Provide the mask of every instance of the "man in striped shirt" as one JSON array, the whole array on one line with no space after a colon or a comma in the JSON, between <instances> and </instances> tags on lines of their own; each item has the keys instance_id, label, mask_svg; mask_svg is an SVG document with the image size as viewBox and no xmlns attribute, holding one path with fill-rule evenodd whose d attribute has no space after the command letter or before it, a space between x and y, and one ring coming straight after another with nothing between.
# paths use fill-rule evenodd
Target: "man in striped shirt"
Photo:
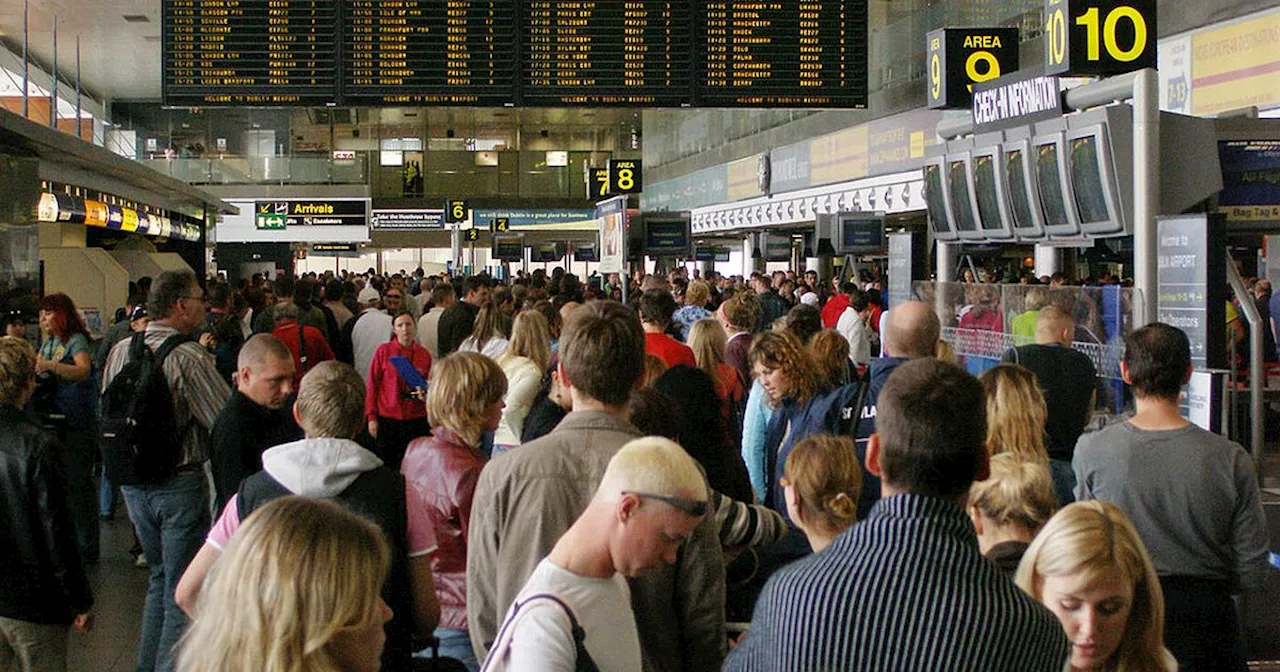
<instances>
[{"instance_id":1,"label":"man in striped shirt","mask_svg":"<svg viewBox=\"0 0 1280 672\"><path fill-rule=\"evenodd\" d=\"M174 601L174 591L184 569L202 545L210 524L208 487L202 467L209 455L210 429L230 395L230 389L216 369L214 357L197 342L190 341L176 347L161 367L170 388L177 426L186 428L182 441L182 455L174 475L167 481L157 485L122 486L124 497L150 570L150 584L144 610L137 661L137 670L171 669L172 651L188 621ZM191 335L205 324L205 296L192 271L165 271L153 283L147 304L151 319L145 331L145 344L155 351L169 338L179 334ZM130 338L115 345L106 362L103 385L104 391L129 361Z\"/></svg>"},{"instance_id":2,"label":"man in striped shirt","mask_svg":"<svg viewBox=\"0 0 1280 672\"><path fill-rule=\"evenodd\" d=\"M813 672L829 670L972 670L1022 672L1060 672L1068 656L1068 641L1053 614L1026 595L981 556L973 527L962 508L972 481L985 479L989 468L983 446L986 428L984 400L979 382L959 368L930 358L903 363L889 378L878 399L877 433L871 437L866 456L867 468L881 479L882 497L865 520L839 536L830 548L781 569L770 579L759 598L747 637L729 656L725 671Z\"/></svg>"}]
</instances>

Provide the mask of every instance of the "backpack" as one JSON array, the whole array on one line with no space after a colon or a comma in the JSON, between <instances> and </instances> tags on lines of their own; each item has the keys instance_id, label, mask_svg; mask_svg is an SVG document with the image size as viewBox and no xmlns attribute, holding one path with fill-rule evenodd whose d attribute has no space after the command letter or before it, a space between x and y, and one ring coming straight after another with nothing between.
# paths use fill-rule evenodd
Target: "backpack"
<instances>
[{"instance_id":1,"label":"backpack","mask_svg":"<svg viewBox=\"0 0 1280 672\"><path fill-rule=\"evenodd\" d=\"M191 340L187 335L170 336L154 353L145 343L145 333L137 333L130 342L128 360L104 391L101 398L100 440L105 470L109 478L118 485L157 485L175 476L183 452L182 443L186 428L177 424L171 390L162 369L164 360L178 346Z\"/></svg>"}]
</instances>

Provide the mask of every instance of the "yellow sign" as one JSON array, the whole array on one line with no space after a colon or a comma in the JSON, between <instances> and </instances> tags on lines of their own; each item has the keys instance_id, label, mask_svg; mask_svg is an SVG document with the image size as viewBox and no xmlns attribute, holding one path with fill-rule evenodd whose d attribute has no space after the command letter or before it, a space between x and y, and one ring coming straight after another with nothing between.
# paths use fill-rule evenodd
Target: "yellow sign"
<instances>
[{"instance_id":1,"label":"yellow sign","mask_svg":"<svg viewBox=\"0 0 1280 672\"><path fill-rule=\"evenodd\" d=\"M1262 107L1280 104L1280 11L1274 11L1260 17L1192 34L1192 114L1209 115L1256 105Z\"/></svg>"},{"instance_id":2,"label":"yellow sign","mask_svg":"<svg viewBox=\"0 0 1280 672\"><path fill-rule=\"evenodd\" d=\"M1156 66L1156 4L1154 0L1046 0L1044 14L1046 75L1115 75Z\"/></svg>"}]
</instances>

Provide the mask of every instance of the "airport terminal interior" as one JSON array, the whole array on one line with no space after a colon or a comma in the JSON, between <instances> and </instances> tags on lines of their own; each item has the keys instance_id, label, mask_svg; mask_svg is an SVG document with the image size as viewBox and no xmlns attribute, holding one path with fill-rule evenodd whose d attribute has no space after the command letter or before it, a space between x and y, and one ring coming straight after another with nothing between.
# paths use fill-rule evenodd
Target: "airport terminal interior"
<instances>
[{"instance_id":1,"label":"airport terminal interior","mask_svg":"<svg viewBox=\"0 0 1280 672\"><path fill-rule=\"evenodd\" d=\"M50 533L67 537L55 580L37 551L17 564L59 592L67 564L82 567L93 595L92 623L25 614L0 594L0 671L22 668L21 623L66 624L66 670L204 669L173 651L186 625L183 580L212 582L175 561L153 482L111 483L110 386L129 350L113 347L168 311L204 306L183 370L202 356L219 367L215 416L246 395L245 343L266 332L291 352L297 373L273 407L287 423L299 380L323 358L351 363L368 398L356 438L370 458L401 467L412 494L416 440L463 441L477 502L499 483L492 467L516 463L539 403L576 408L579 390L565 383L571 314L613 300L641 318L650 360L630 406L661 417L663 406L638 390L676 371L677 348L715 390L720 445L744 487L734 496L715 481L722 469L689 450L721 496L779 527L773 543L724 544L728 596L720 599L724 669L857 669L763 656L762 606L753 604L788 542L825 555L789 507L799 475L783 475L818 411L787 411L818 389L839 397L845 414L814 431L848 435L865 469L872 469L857 417L876 422L877 360L908 358L890 344L894 308L922 305L937 329L938 356L991 386L1032 345L1056 342L1092 366L1081 428L1059 449L1054 420L1065 402L1041 380L1033 443L1058 494L1049 511L1104 491L1080 480L1087 437L1146 409L1130 357L1137 332L1159 322L1185 334L1191 370L1176 404L1183 419L1237 451L1235 516L1250 511L1262 582L1222 591L1235 660L1195 667L1169 635L1164 642L1186 669L1280 670L1280 348L1280 70L1280 0L825 0L821 2L440 0L0 0L0 312L10 335L30 342L48 379L43 409L39 374L30 408L61 451L84 444L84 457L61 457L67 501ZM412 669L480 669L474 653L503 642L477 632L467 531L432 515L437 625ZM429 387L468 346L501 367L503 420L473 433L441 425ZM251 480L217 483L220 439L191 421L204 454L167 477L195 477L207 543L189 564L206 573L239 523ZM837 374L827 374L816 345L807 368L791 370L769 351L768 330L838 335ZM1190 598L1178 582L1204 568L1167 564L1168 541L1145 538L1148 571L1164 580L1169 628ZM645 578L630 588L645 670L699 669L677 652L656 652L641 607ZM1196 525L1218 504L1138 496L1124 496L1180 519L1154 529ZM1211 550L1214 582L1245 560L1246 541L1200 529ZM409 669L393 652L408 615L393 604L381 669ZM544 514L552 545L590 500L589 490L572 512ZM495 630L527 574L497 582ZM454 304L475 304L456 342L444 344ZM426 547L411 520L391 550ZM386 320L371 347L359 341L372 313ZM160 289L185 272L198 284L177 294ZM688 406L688 378L663 403ZM476 382L460 373L455 408ZM1117 652L1091 669L1178 669L1117 667ZM179 402L194 419L210 401ZM615 651L599 669L629 669ZM0 591L16 594L23 579L0 579ZM462 667L439 666L428 643ZM250 669L245 658L206 669ZM988 418L1009 410L987 397ZM1141 534L1145 515L1125 510ZM0 374L14 374L0 347Z\"/></svg>"}]
</instances>

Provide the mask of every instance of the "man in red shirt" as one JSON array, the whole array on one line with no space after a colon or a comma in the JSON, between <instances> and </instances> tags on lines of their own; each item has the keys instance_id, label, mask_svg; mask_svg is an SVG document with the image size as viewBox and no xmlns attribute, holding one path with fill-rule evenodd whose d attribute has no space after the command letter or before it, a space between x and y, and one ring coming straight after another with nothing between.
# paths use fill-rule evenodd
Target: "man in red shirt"
<instances>
[{"instance_id":1,"label":"man in red shirt","mask_svg":"<svg viewBox=\"0 0 1280 672\"><path fill-rule=\"evenodd\" d=\"M666 333L674 314L678 307L674 299L669 291L655 289L644 292L639 301L639 310L641 322L646 335L646 353L659 357L670 367L681 365L696 366L692 350Z\"/></svg>"},{"instance_id":2,"label":"man in red shirt","mask_svg":"<svg viewBox=\"0 0 1280 672\"><path fill-rule=\"evenodd\" d=\"M321 362L333 360L335 356L325 337L321 331L312 326L300 324L298 320L299 310L293 303L278 303L275 308L276 325L271 334L286 345L292 355L295 363L294 388L296 389L305 373Z\"/></svg>"},{"instance_id":3,"label":"man in red shirt","mask_svg":"<svg viewBox=\"0 0 1280 672\"><path fill-rule=\"evenodd\" d=\"M839 287L840 291L831 297L821 311L821 317L824 328L829 329L834 329L844 311L849 306L851 289L856 289L856 284L852 282L846 282Z\"/></svg>"}]
</instances>

